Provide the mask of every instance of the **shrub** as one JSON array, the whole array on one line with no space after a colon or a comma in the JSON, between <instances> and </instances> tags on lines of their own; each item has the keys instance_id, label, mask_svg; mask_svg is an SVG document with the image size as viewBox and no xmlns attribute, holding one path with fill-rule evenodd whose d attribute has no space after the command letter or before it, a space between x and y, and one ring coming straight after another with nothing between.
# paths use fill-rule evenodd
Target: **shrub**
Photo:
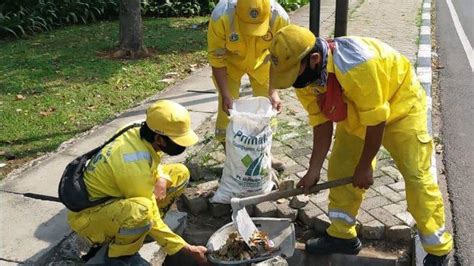
<instances>
[{"instance_id":1,"label":"shrub","mask_svg":"<svg viewBox=\"0 0 474 266\"><path fill-rule=\"evenodd\" d=\"M86 23L116 16L118 9L118 4L116 0L37 0L33 1L25 0L5 0L0 6L0 37L4 37L10 35L17 37L29 35L35 32L40 32L50 30L55 27L71 24Z\"/></svg>"},{"instance_id":2,"label":"shrub","mask_svg":"<svg viewBox=\"0 0 474 266\"><path fill-rule=\"evenodd\" d=\"M309 0L278 0L278 1L282 6L285 10L290 11L297 9L309 3Z\"/></svg>"},{"instance_id":3,"label":"shrub","mask_svg":"<svg viewBox=\"0 0 474 266\"><path fill-rule=\"evenodd\" d=\"M20 37L29 35L38 32L47 31L53 28L61 26L80 23L83 24L100 20L116 18L119 11L119 0L4 0L0 5L0 38L8 36ZM147 16L170 17L189 17L201 15L202 16L210 14L219 0L142 0L142 15ZM294 10L308 3L310 0L279 0L278 2L287 10Z\"/></svg>"},{"instance_id":4,"label":"shrub","mask_svg":"<svg viewBox=\"0 0 474 266\"><path fill-rule=\"evenodd\" d=\"M144 15L152 16L167 17L188 17L200 15L206 15L210 14L218 0L183 0L179 1L165 0L144 0L142 7L143 7L142 11Z\"/></svg>"}]
</instances>

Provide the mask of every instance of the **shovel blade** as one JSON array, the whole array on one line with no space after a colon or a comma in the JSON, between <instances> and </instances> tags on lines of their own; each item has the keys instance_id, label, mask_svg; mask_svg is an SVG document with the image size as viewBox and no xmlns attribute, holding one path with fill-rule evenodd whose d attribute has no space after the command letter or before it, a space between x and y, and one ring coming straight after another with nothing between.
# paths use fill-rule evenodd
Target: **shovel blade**
<instances>
[{"instance_id":1,"label":"shovel blade","mask_svg":"<svg viewBox=\"0 0 474 266\"><path fill-rule=\"evenodd\" d=\"M250 246L250 240L253 234L258 231L257 227L255 225L249 215L245 207L242 207L236 210L234 209L233 208L232 219L239 233L242 237L246 243L246 244Z\"/></svg>"}]
</instances>

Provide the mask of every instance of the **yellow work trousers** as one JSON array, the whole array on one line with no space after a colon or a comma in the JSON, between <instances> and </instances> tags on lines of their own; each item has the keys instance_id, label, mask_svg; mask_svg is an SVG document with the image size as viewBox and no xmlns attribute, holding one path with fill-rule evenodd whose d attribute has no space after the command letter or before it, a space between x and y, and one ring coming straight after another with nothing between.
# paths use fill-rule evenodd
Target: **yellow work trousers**
<instances>
[{"instance_id":1,"label":"yellow work trousers","mask_svg":"<svg viewBox=\"0 0 474 266\"><path fill-rule=\"evenodd\" d=\"M173 203L176 198L182 194L189 180L189 170L182 164L170 164L163 166L163 172L169 175L172 181L172 185L167 190L166 198L160 201L156 202L154 198L139 197L117 200L111 200L106 203L77 212L69 212L68 217L68 221L71 227L75 232L88 240L93 245L109 244L108 257L116 257L130 255L134 254L139 251L147 234L157 241L165 250L170 255L176 253L185 245L185 241L179 236L173 233L163 221L162 218Z\"/></svg>"},{"instance_id":2,"label":"yellow work trousers","mask_svg":"<svg viewBox=\"0 0 474 266\"><path fill-rule=\"evenodd\" d=\"M439 256L448 254L452 250L453 244L452 236L445 229L445 220L443 199L437 183L430 172L432 151L433 147L432 138L427 131L426 120L426 105L424 101L416 104L406 117L389 125L385 129L382 144L390 153L405 180L408 210L415 219L422 243L426 252ZM363 198L364 190L355 188L350 184L345 186L331 189L329 197L329 210L328 215L331 221L331 225L327 230L328 234L334 237L348 239L356 237L355 223L357 214ZM350 134L341 127L337 127L334 146L329 160L328 171L329 181L353 175L363 150L364 140Z\"/></svg>"},{"instance_id":3,"label":"yellow work trousers","mask_svg":"<svg viewBox=\"0 0 474 266\"><path fill-rule=\"evenodd\" d=\"M215 137L217 141L222 142L225 140L226 133L226 129L228 125L229 121L227 114L223 111L222 106L222 97L219 92L218 99L218 111L217 115L215 133ZM249 75L250 82L252 89L253 96L259 96L268 97L269 89L269 85L268 81L263 84L259 83L256 79ZM228 74L227 80L229 92L234 100L239 99L240 93L241 80L235 80L231 79ZM217 85L214 77L213 76L214 84L217 89Z\"/></svg>"}]
</instances>

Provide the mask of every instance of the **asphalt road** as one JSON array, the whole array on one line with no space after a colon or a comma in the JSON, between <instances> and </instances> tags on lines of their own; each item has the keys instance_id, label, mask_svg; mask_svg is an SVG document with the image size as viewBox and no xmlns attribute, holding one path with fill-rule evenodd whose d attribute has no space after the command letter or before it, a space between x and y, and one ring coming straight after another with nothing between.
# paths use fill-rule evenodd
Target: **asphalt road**
<instances>
[{"instance_id":1,"label":"asphalt road","mask_svg":"<svg viewBox=\"0 0 474 266\"><path fill-rule=\"evenodd\" d=\"M474 77L472 44L474 44L474 0L440 0L435 2L437 7L436 37L439 48L438 52L441 69L440 74L440 97L443 126L442 131L442 138L444 145L444 163L446 171L448 189L452 210L456 252L454 257L460 265L474 265L474 121Z\"/></svg>"}]
</instances>

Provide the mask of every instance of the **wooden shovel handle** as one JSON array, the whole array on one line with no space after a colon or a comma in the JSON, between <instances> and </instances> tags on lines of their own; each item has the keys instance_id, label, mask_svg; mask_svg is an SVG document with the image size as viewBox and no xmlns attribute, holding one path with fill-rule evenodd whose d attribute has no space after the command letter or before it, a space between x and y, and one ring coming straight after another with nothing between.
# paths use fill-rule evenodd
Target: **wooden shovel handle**
<instances>
[{"instance_id":1,"label":"wooden shovel handle","mask_svg":"<svg viewBox=\"0 0 474 266\"><path fill-rule=\"evenodd\" d=\"M243 207L247 205L256 204L267 201L274 201L282 198L286 198L296 196L304 193L303 188L297 188L293 189L280 191L277 191L262 195L257 195L239 199L238 202L239 207ZM311 194L319 192L321 190L327 189L352 183L352 177L348 177L339 179L318 184L314 185L309 189Z\"/></svg>"}]
</instances>

